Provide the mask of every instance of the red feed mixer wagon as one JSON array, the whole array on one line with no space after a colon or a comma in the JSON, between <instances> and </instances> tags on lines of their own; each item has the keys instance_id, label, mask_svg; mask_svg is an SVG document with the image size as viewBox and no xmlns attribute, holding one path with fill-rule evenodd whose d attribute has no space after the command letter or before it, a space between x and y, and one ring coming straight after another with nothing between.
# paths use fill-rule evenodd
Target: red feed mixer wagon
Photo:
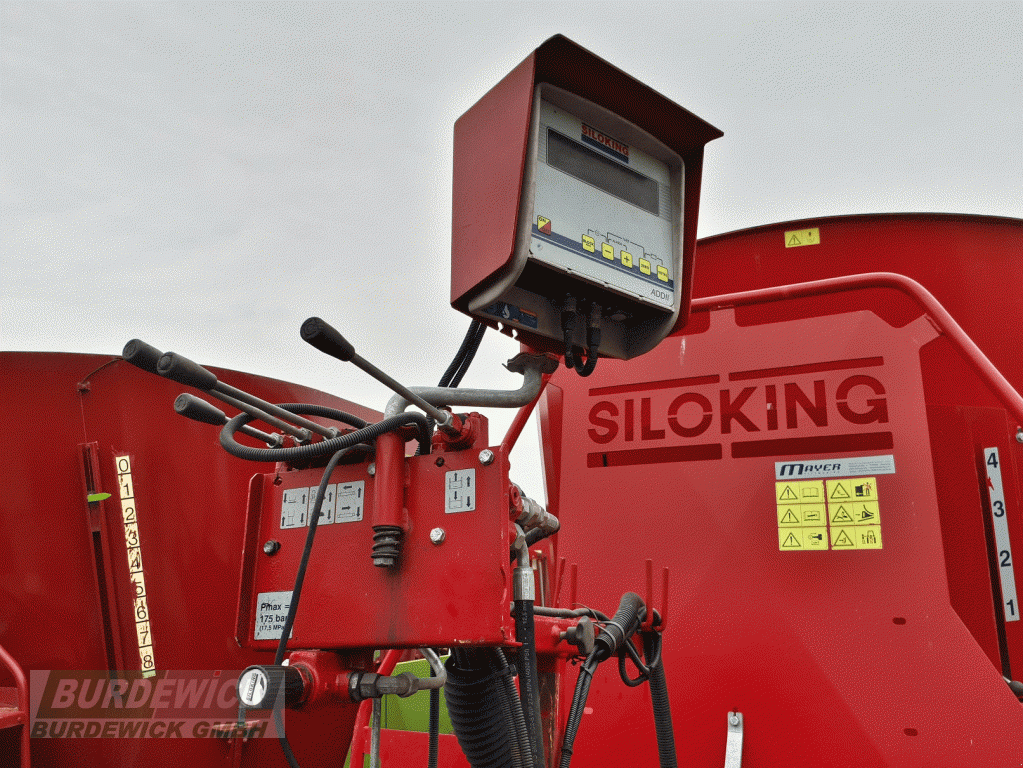
<instances>
[{"instance_id":1,"label":"red feed mixer wagon","mask_svg":"<svg viewBox=\"0 0 1023 768\"><path fill-rule=\"evenodd\" d=\"M119 355L1 353L2 388L12 441L0 526L0 765L27 766L432 766L506 768L590 766L1007 768L1023 762L1023 628L1016 560L1023 548L1023 365L1016 326L1023 307L1023 220L941 214L859 215L776 224L695 241L704 147L722 132L560 35L545 42L462 116L455 126L451 304L473 319L463 343L437 386L405 386L375 366L324 319L309 317L300 339L387 385L395 395L378 410L284 381L203 366L134 338ZM523 379L516 390L459 386L488 327L517 339L523 350L506 365ZM510 452L531 414L538 414L545 488L517 485ZM515 408L508 433L492 436L484 410Z\"/></svg>"}]
</instances>

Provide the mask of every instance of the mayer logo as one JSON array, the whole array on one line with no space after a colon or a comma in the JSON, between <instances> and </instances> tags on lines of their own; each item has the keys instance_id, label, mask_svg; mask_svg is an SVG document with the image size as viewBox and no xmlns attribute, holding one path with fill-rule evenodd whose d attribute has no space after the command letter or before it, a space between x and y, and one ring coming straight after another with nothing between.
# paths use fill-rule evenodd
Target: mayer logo
<instances>
[{"instance_id":1,"label":"mayer logo","mask_svg":"<svg viewBox=\"0 0 1023 768\"><path fill-rule=\"evenodd\" d=\"M599 150L612 157L625 163L629 163L629 146L592 128L584 123L582 126L581 137L583 142Z\"/></svg>"},{"instance_id":2,"label":"mayer logo","mask_svg":"<svg viewBox=\"0 0 1023 768\"><path fill-rule=\"evenodd\" d=\"M889 423L890 415L886 388L882 380L883 357L826 362L672 380L598 387L588 390L592 399L586 433L596 450L588 453L588 467L603 467L683 461L723 459L726 442L733 459L892 449L892 431L876 429Z\"/></svg>"}]
</instances>

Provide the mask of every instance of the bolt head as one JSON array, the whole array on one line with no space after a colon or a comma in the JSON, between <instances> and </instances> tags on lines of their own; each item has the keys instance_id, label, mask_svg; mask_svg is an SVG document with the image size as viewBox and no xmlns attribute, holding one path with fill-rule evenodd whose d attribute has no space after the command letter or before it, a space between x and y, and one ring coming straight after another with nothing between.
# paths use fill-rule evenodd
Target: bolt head
<instances>
[{"instance_id":1,"label":"bolt head","mask_svg":"<svg viewBox=\"0 0 1023 768\"><path fill-rule=\"evenodd\" d=\"M442 528L438 527L431 530L430 537L431 542L435 545L440 545L446 540L446 531Z\"/></svg>"},{"instance_id":2,"label":"bolt head","mask_svg":"<svg viewBox=\"0 0 1023 768\"><path fill-rule=\"evenodd\" d=\"M275 555L279 550L281 545L279 541L273 540L272 539L265 542L263 546L263 550L266 555L271 556Z\"/></svg>"},{"instance_id":3,"label":"bolt head","mask_svg":"<svg viewBox=\"0 0 1023 768\"><path fill-rule=\"evenodd\" d=\"M367 469L367 474L372 477L375 476L376 470L375 463L370 463Z\"/></svg>"},{"instance_id":4,"label":"bolt head","mask_svg":"<svg viewBox=\"0 0 1023 768\"><path fill-rule=\"evenodd\" d=\"M1023 443L1023 427L1018 427L1016 434L1016 438L1017 442L1022 443Z\"/></svg>"},{"instance_id":5,"label":"bolt head","mask_svg":"<svg viewBox=\"0 0 1023 768\"><path fill-rule=\"evenodd\" d=\"M729 714L729 722L732 726L736 726L739 724L739 720L738 716L734 714Z\"/></svg>"},{"instance_id":6,"label":"bolt head","mask_svg":"<svg viewBox=\"0 0 1023 768\"><path fill-rule=\"evenodd\" d=\"M481 464L488 466L494 461L495 457L494 453L489 449L485 449L480 452L478 457Z\"/></svg>"}]
</instances>

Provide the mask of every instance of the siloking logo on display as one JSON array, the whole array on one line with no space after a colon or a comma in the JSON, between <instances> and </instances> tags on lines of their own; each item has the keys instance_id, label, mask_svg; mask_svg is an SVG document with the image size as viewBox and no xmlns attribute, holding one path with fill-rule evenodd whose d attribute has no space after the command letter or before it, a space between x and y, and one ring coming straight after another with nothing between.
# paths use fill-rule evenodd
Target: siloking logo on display
<instances>
[{"instance_id":1,"label":"siloking logo on display","mask_svg":"<svg viewBox=\"0 0 1023 768\"><path fill-rule=\"evenodd\" d=\"M270 711L245 710L240 718L236 687L240 671L213 670L159 671L146 677L140 671L74 670L33 670L30 674L31 723L30 734L33 738L186 738L278 737Z\"/></svg>"}]
</instances>

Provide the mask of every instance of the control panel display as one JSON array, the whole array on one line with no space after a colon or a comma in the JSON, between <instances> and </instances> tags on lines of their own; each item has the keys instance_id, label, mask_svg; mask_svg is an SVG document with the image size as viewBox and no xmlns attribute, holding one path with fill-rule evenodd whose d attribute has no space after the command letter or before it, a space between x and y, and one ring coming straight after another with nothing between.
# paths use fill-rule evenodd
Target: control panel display
<instances>
[{"instance_id":1,"label":"control panel display","mask_svg":"<svg viewBox=\"0 0 1023 768\"><path fill-rule=\"evenodd\" d=\"M669 164L540 96L539 107L530 258L563 273L572 274L600 287L672 311L676 279L673 247L675 203Z\"/></svg>"}]
</instances>

